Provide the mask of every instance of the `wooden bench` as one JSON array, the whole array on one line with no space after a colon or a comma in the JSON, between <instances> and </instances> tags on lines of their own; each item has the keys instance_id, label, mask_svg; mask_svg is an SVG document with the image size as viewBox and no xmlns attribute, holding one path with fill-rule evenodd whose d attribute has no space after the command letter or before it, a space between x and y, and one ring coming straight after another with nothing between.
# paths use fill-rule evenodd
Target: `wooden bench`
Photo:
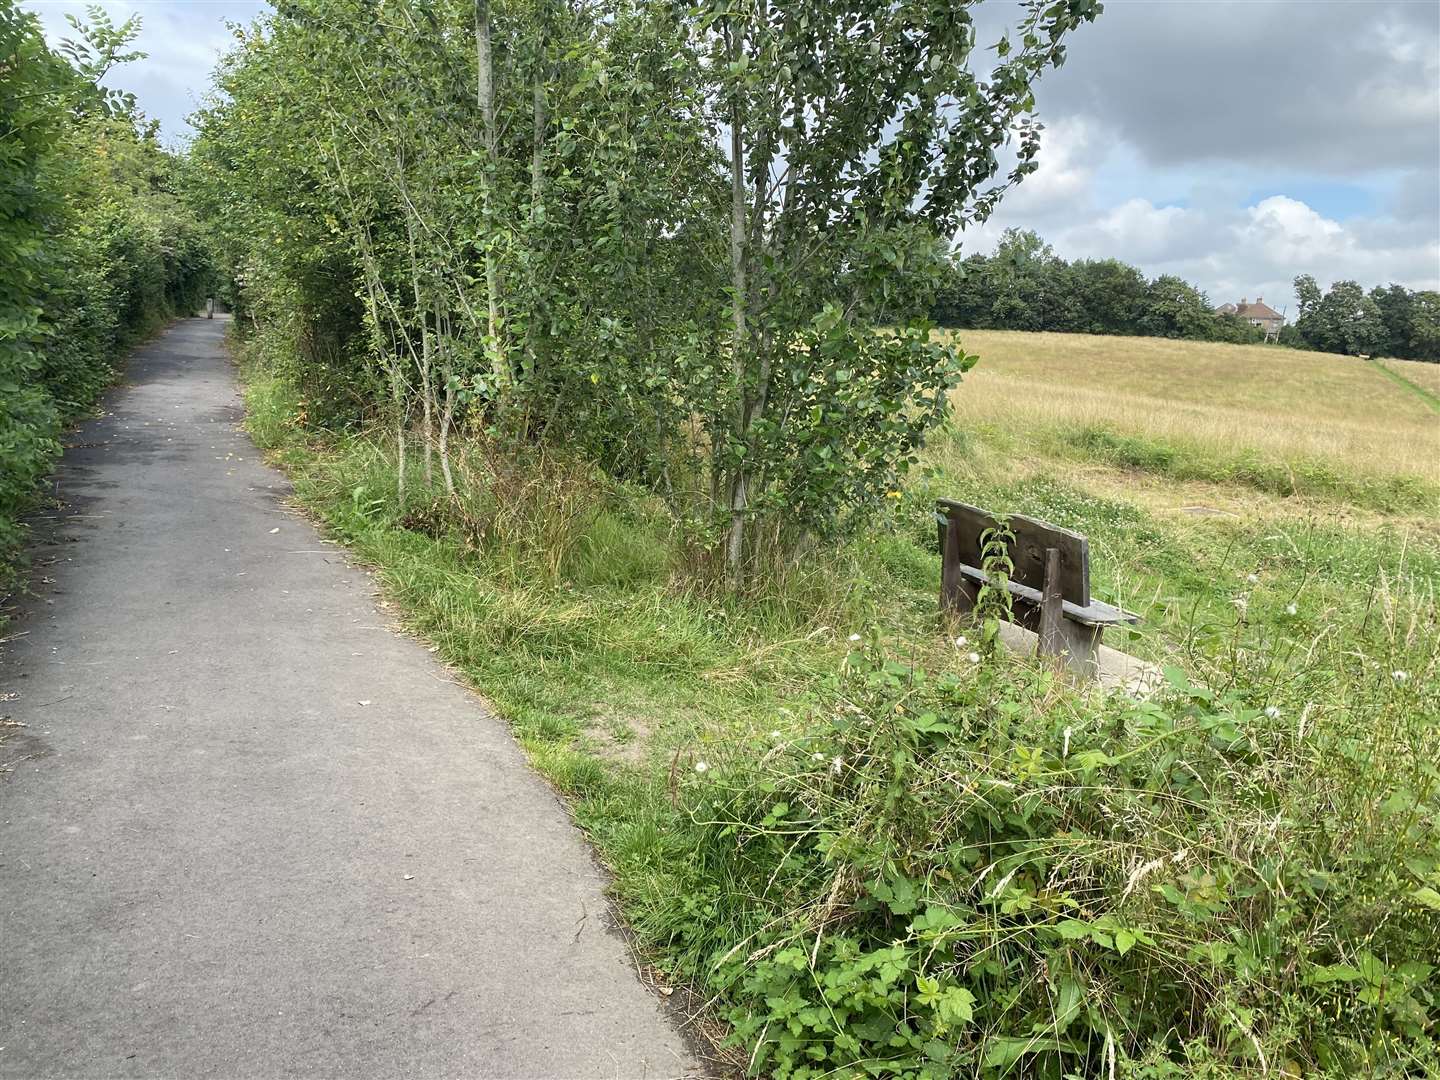
<instances>
[{"instance_id":1,"label":"wooden bench","mask_svg":"<svg viewBox=\"0 0 1440 1080\"><path fill-rule=\"evenodd\" d=\"M1014 568L1005 586L1012 599L1013 621L1038 633L1037 654L1062 657L1072 669L1090 678L1098 674L1098 652L1105 626L1139 622L1139 616L1090 597L1088 541L1078 533L1017 514L1005 519L1014 538L1007 551ZM1001 524L992 514L971 505L942 499L935 506L942 561L940 601L942 610L963 613L973 610L981 588L990 581L982 568L985 534Z\"/></svg>"}]
</instances>

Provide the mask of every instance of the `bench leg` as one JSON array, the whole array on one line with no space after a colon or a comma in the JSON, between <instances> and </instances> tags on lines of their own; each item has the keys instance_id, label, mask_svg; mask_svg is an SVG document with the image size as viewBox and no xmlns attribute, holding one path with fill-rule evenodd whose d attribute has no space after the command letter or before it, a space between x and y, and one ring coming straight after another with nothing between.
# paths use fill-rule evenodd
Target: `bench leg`
<instances>
[{"instance_id":1,"label":"bench leg","mask_svg":"<svg viewBox=\"0 0 1440 1080\"><path fill-rule=\"evenodd\" d=\"M1037 655L1062 658L1070 670L1084 679L1098 678L1098 653L1102 629L1071 621L1063 617L1063 598L1059 582L1059 549L1046 549L1045 574L1037 628Z\"/></svg>"},{"instance_id":2,"label":"bench leg","mask_svg":"<svg viewBox=\"0 0 1440 1080\"><path fill-rule=\"evenodd\" d=\"M1083 678L1091 680L1099 679L1098 656L1103 631L1103 627L1086 625L1062 619L1060 652L1070 670Z\"/></svg>"},{"instance_id":3,"label":"bench leg","mask_svg":"<svg viewBox=\"0 0 1440 1080\"><path fill-rule=\"evenodd\" d=\"M1059 550L1054 548L1047 548L1045 555L1045 566L1039 613L1037 655L1059 655L1063 648L1063 597L1059 581Z\"/></svg>"},{"instance_id":4,"label":"bench leg","mask_svg":"<svg viewBox=\"0 0 1440 1080\"><path fill-rule=\"evenodd\" d=\"M953 520L941 528L942 564L941 575L940 605L942 612L962 614L972 611L978 598L979 587L965 578L960 569L961 565L958 551L959 543L959 524Z\"/></svg>"}]
</instances>

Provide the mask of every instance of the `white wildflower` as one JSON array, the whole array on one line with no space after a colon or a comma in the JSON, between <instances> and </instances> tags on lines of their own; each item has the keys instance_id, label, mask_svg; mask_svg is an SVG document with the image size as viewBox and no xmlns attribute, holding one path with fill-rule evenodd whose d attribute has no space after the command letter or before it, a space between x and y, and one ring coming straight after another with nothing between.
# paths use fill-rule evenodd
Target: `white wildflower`
<instances>
[{"instance_id":1,"label":"white wildflower","mask_svg":"<svg viewBox=\"0 0 1440 1080\"><path fill-rule=\"evenodd\" d=\"M1246 579L1247 583L1254 585L1259 583L1259 576L1251 572Z\"/></svg>"},{"instance_id":2,"label":"white wildflower","mask_svg":"<svg viewBox=\"0 0 1440 1080\"><path fill-rule=\"evenodd\" d=\"M1281 711L1278 706L1271 705L1266 707L1264 710L1264 714L1269 718L1273 720L1279 718Z\"/></svg>"},{"instance_id":3,"label":"white wildflower","mask_svg":"<svg viewBox=\"0 0 1440 1080\"><path fill-rule=\"evenodd\" d=\"M821 753L817 752L812 753L812 761L824 761L826 756Z\"/></svg>"},{"instance_id":4,"label":"white wildflower","mask_svg":"<svg viewBox=\"0 0 1440 1080\"><path fill-rule=\"evenodd\" d=\"M841 772L844 764L843 756L837 754L831 761L831 769L832 773L838 776Z\"/></svg>"},{"instance_id":5,"label":"white wildflower","mask_svg":"<svg viewBox=\"0 0 1440 1080\"><path fill-rule=\"evenodd\" d=\"M852 633L848 639L851 643L861 641L861 636L857 633Z\"/></svg>"},{"instance_id":6,"label":"white wildflower","mask_svg":"<svg viewBox=\"0 0 1440 1080\"><path fill-rule=\"evenodd\" d=\"M780 741L783 737L782 732L778 730L772 730L769 734L769 738L773 741Z\"/></svg>"},{"instance_id":7,"label":"white wildflower","mask_svg":"<svg viewBox=\"0 0 1440 1080\"><path fill-rule=\"evenodd\" d=\"M972 663L979 663L981 658L979 653L971 651L966 658Z\"/></svg>"},{"instance_id":8,"label":"white wildflower","mask_svg":"<svg viewBox=\"0 0 1440 1080\"><path fill-rule=\"evenodd\" d=\"M969 645L968 638L963 635L954 638L954 644L957 649L962 649Z\"/></svg>"},{"instance_id":9,"label":"white wildflower","mask_svg":"<svg viewBox=\"0 0 1440 1080\"><path fill-rule=\"evenodd\" d=\"M1285 610L1286 614L1292 616L1296 615L1298 611L1298 606L1294 602L1287 605Z\"/></svg>"},{"instance_id":10,"label":"white wildflower","mask_svg":"<svg viewBox=\"0 0 1440 1080\"><path fill-rule=\"evenodd\" d=\"M1399 683L1403 683L1407 681L1409 677L1408 672L1401 670L1396 670L1391 673L1393 681Z\"/></svg>"},{"instance_id":11,"label":"white wildflower","mask_svg":"<svg viewBox=\"0 0 1440 1080\"><path fill-rule=\"evenodd\" d=\"M1072 731L1071 727L1067 726L1063 731L1062 750L1062 758L1068 757L1069 748Z\"/></svg>"},{"instance_id":12,"label":"white wildflower","mask_svg":"<svg viewBox=\"0 0 1440 1080\"><path fill-rule=\"evenodd\" d=\"M1240 615L1244 616L1248 609L1248 599L1243 596L1237 596L1232 602Z\"/></svg>"},{"instance_id":13,"label":"white wildflower","mask_svg":"<svg viewBox=\"0 0 1440 1080\"><path fill-rule=\"evenodd\" d=\"M704 760L700 760L695 763L694 769L698 773L703 774L708 771L710 767L708 763Z\"/></svg>"}]
</instances>

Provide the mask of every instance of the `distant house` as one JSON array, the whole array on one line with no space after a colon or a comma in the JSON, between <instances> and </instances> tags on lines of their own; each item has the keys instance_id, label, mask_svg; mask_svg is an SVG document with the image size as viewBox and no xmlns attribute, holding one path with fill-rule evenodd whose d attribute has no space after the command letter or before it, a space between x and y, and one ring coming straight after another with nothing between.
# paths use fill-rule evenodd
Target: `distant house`
<instances>
[{"instance_id":1,"label":"distant house","mask_svg":"<svg viewBox=\"0 0 1440 1080\"><path fill-rule=\"evenodd\" d=\"M1263 302L1263 298L1257 297L1253 304L1243 297L1238 304L1226 303L1215 309L1217 315L1232 315L1264 330L1267 338L1278 337L1279 332L1284 323L1284 316L1274 310Z\"/></svg>"}]
</instances>

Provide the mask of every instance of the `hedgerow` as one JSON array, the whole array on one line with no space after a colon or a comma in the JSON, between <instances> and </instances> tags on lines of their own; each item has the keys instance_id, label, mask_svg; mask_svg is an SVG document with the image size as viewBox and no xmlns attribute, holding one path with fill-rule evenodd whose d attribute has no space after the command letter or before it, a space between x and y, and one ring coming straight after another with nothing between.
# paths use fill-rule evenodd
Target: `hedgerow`
<instances>
[{"instance_id":1,"label":"hedgerow","mask_svg":"<svg viewBox=\"0 0 1440 1080\"><path fill-rule=\"evenodd\" d=\"M31 504L37 484L59 453L62 425L91 405L113 378L113 365L126 348L173 314L196 308L213 276L199 229L171 192L176 162L159 147L153 125L146 127L130 98L102 90L97 81L113 64L138 54L124 52L139 27L134 19L116 28L102 13L92 10L89 24L77 24L78 40L69 44L70 62L47 47L34 16L17 10L12 0L0 0L0 219L0 567L24 536L17 517Z\"/></svg>"}]
</instances>

